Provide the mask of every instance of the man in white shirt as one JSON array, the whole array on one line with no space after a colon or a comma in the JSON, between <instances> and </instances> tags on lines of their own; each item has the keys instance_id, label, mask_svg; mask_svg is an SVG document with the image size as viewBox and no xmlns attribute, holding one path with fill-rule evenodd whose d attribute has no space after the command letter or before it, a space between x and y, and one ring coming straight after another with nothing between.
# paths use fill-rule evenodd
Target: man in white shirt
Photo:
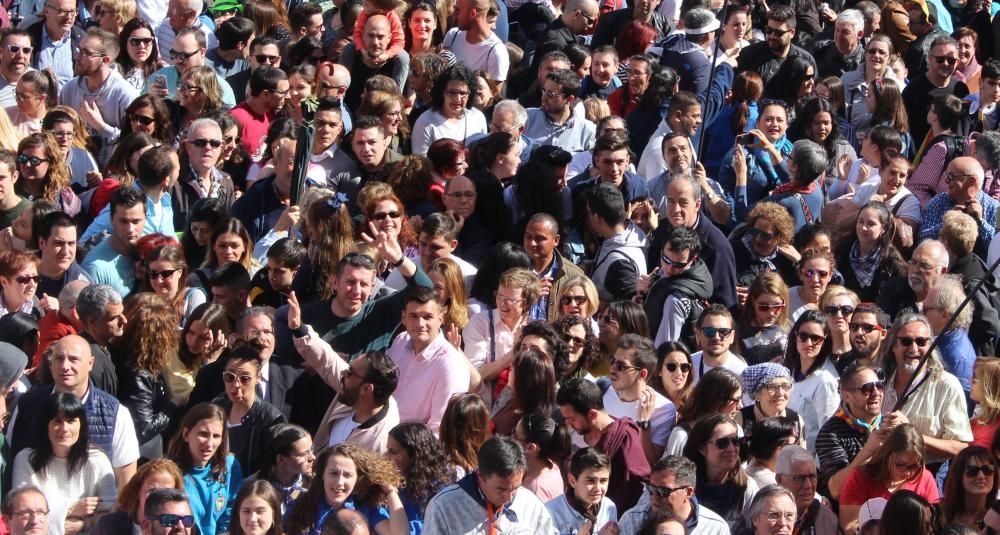
<instances>
[{"instance_id":1,"label":"man in white shirt","mask_svg":"<svg viewBox=\"0 0 1000 535\"><path fill-rule=\"evenodd\" d=\"M703 350L692 355L694 380L695 385L704 374L717 367L722 367L732 371L739 377L748 364L740 357L729 350L734 340L733 318L731 314L724 306L714 305L704 310L696 325L696 336L699 345Z\"/></svg>"},{"instance_id":2,"label":"man in white shirt","mask_svg":"<svg viewBox=\"0 0 1000 535\"><path fill-rule=\"evenodd\" d=\"M497 93L502 94L510 63L507 48L501 39L492 31L488 16L492 0L457 0L457 16L458 28L450 30L446 35L443 42L444 48L450 49L455 55L458 61L472 70L483 70L495 81L502 85Z\"/></svg>"},{"instance_id":3,"label":"man in white shirt","mask_svg":"<svg viewBox=\"0 0 1000 535\"><path fill-rule=\"evenodd\" d=\"M18 81L23 74L31 69L30 65L33 47L30 37L27 31L19 29L9 29L4 32L3 37L0 41L0 107L9 108L16 106L15 89Z\"/></svg>"},{"instance_id":4,"label":"man in white shirt","mask_svg":"<svg viewBox=\"0 0 1000 535\"><path fill-rule=\"evenodd\" d=\"M188 27L195 28L205 35L207 44L206 50L215 50L218 46L218 41L213 31L204 25L199 18L204 6L202 0L170 0L166 18L157 26L155 35L160 58L169 64L174 64L174 60L171 56L170 51L172 49L177 32Z\"/></svg>"},{"instance_id":5,"label":"man in white shirt","mask_svg":"<svg viewBox=\"0 0 1000 535\"><path fill-rule=\"evenodd\" d=\"M472 264L453 254L459 243L457 238L459 230L454 218L449 215L441 213L434 213L422 222L418 239L418 257L413 260L419 263L426 273L431 274L431 263L440 258L447 258L455 262L461 271L462 277L467 288L471 288L473 279L477 272L477 268ZM398 269L394 269L385 282L386 287L396 290L402 290L407 285ZM381 214L376 213L374 217L378 218Z\"/></svg>"},{"instance_id":6,"label":"man in white shirt","mask_svg":"<svg viewBox=\"0 0 1000 535\"><path fill-rule=\"evenodd\" d=\"M605 409L609 415L618 418L627 417L636 421L640 429L643 451L651 464L661 457L665 448L676 417L676 408L672 402L648 386L648 379L657 377L657 356L652 341L640 335L626 333L618 342L617 349L611 363L611 387L604 393L603 400Z\"/></svg>"}]
</instances>

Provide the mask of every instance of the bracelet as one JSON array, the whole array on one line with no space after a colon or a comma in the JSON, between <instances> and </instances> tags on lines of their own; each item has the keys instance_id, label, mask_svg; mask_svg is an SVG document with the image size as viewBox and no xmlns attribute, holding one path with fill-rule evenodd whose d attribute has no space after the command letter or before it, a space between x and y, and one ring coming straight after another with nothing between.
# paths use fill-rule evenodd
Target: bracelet
<instances>
[{"instance_id":1,"label":"bracelet","mask_svg":"<svg viewBox=\"0 0 1000 535\"><path fill-rule=\"evenodd\" d=\"M404 254L398 261L392 264L391 263L391 267L396 268L400 267L404 262L406 260L406 256Z\"/></svg>"}]
</instances>

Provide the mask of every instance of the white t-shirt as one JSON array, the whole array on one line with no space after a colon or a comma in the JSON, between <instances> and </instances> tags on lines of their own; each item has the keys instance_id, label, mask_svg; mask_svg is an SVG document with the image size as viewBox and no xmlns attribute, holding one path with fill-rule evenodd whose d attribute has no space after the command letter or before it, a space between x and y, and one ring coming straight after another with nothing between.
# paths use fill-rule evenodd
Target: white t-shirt
<instances>
[{"instance_id":1,"label":"white t-shirt","mask_svg":"<svg viewBox=\"0 0 1000 535\"><path fill-rule=\"evenodd\" d=\"M716 366L709 366L703 363L702 358L702 351L692 354L693 370L694 378L692 384L696 386L702 375L712 370ZM721 367L729 370L740 376L747 365L739 356L730 352L726 360Z\"/></svg>"},{"instance_id":2,"label":"white t-shirt","mask_svg":"<svg viewBox=\"0 0 1000 535\"><path fill-rule=\"evenodd\" d=\"M888 200L887 206L894 216L912 219L919 224L922 222L921 210L919 201L904 185L892 198ZM870 179L856 189L853 199L858 206L863 206L870 201L871 197L877 193L880 186L880 179L874 180ZM898 203L902 203L897 211Z\"/></svg>"},{"instance_id":3,"label":"white t-shirt","mask_svg":"<svg viewBox=\"0 0 1000 535\"><path fill-rule=\"evenodd\" d=\"M466 38L466 32L453 28L448 31L443 40L444 48L450 49L455 55L458 61L474 71L479 70L485 71L495 82L502 82L506 80L510 64L507 48L495 33L491 33L489 37L480 43L470 44Z\"/></svg>"},{"instance_id":4,"label":"white t-shirt","mask_svg":"<svg viewBox=\"0 0 1000 535\"><path fill-rule=\"evenodd\" d=\"M654 411L650 420L651 442L656 445L665 447L672 429L676 420L676 408L670 400L658 393L655 393ZM614 388L610 387L604 394L603 399L605 411L610 415L617 418L628 417L635 421L639 421L639 401L626 402L622 401Z\"/></svg>"},{"instance_id":5,"label":"white t-shirt","mask_svg":"<svg viewBox=\"0 0 1000 535\"><path fill-rule=\"evenodd\" d=\"M328 445L332 447L347 441L348 438L355 429L362 424L354 422L354 417L345 417L338 420L331 428Z\"/></svg>"}]
</instances>

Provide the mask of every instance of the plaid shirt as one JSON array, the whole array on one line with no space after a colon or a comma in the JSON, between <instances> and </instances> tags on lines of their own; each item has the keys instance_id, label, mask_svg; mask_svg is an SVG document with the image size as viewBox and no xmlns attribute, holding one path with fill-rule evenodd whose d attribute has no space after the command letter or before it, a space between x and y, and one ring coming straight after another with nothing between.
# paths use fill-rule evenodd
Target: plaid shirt
<instances>
[{"instance_id":1,"label":"plaid shirt","mask_svg":"<svg viewBox=\"0 0 1000 535\"><path fill-rule=\"evenodd\" d=\"M860 255L859 243L855 241L851 248L849 258L851 266L862 288L870 286L873 280L881 259L881 246L877 246L864 257Z\"/></svg>"},{"instance_id":2,"label":"plaid shirt","mask_svg":"<svg viewBox=\"0 0 1000 535\"><path fill-rule=\"evenodd\" d=\"M923 225L919 234L918 241L930 238L936 238L943 224L943 215L955 206L955 203L947 193L938 193L926 206L923 216ZM982 207L983 215L979 223L979 239L984 243L988 244L994 237L996 230L997 213L1000 208L1000 202L984 194L981 190L977 195L977 200Z\"/></svg>"}]
</instances>

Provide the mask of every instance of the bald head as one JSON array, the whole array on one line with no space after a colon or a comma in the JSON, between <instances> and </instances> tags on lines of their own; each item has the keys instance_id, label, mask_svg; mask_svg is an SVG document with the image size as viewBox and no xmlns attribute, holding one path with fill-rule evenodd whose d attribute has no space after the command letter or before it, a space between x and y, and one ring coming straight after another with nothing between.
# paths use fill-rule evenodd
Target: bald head
<instances>
[{"instance_id":1,"label":"bald head","mask_svg":"<svg viewBox=\"0 0 1000 535\"><path fill-rule=\"evenodd\" d=\"M48 360L55 387L55 391L72 393L83 399L88 390L90 373L93 367L94 360L89 342L80 336L74 335L68 335L56 342L49 351Z\"/></svg>"},{"instance_id":2,"label":"bald head","mask_svg":"<svg viewBox=\"0 0 1000 535\"><path fill-rule=\"evenodd\" d=\"M562 19L567 28L575 34L585 34L592 30L597 20L599 13L599 6L596 0L567 0L566 4L563 10Z\"/></svg>"},{"instance_id":3,"label":"bald head","mask_svg":"<svg viewBox=\"0 0 1000 535\"><path fill-rule=\"evenodd\" d=\"M322 528L321 535L368 535L370 532L367 526L368 522L366 518L357 511L352 509L342 508L334 514L328 516Z\"/></svg>"},{"instance_id":4,"label":"bald head","mask_svg":"<svg viewBox=\"0 0 1000 535\"><path fill-rule=\"evenodd\" d=\"M391 27L387 18L383 15L371 15L366 21L364 26L363 35L364 46L373 58L387 52L391 33Z\"/></svg>"},{"instance_id":5,"label":"bald head","mask_svg":"<svg viewBox=\"0 0 1000 535\"><path fill-rule=\"evenodd\" d=\"M349 86L351 82L351 77L350 70L345 66L338 64L333 64L332 75L337 85Z\"/></svg>"}]
</instances>

